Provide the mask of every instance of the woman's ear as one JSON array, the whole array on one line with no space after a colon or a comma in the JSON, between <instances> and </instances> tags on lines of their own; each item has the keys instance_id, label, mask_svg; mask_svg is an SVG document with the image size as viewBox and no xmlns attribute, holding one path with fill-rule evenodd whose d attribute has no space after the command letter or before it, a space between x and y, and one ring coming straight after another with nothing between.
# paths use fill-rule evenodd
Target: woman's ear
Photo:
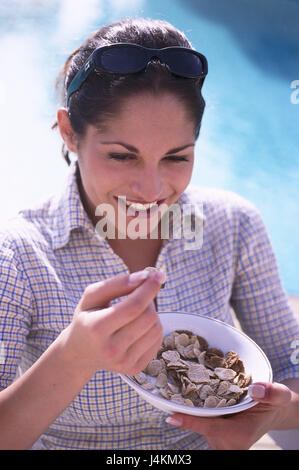
<instances>
[{"instance_id":1,"label":"woman's ear","mask_svg":"<svg viewBox=\"0 0 299 470\"><path fill-rule=\"evenodd\" d=\"M59 128L60 134L69 151L75 153L77 153L77 139L76 134L72 128L68 113L66 108L60 108L58 109L57 114L57 123Z\"/></svg>"}]
</instances>

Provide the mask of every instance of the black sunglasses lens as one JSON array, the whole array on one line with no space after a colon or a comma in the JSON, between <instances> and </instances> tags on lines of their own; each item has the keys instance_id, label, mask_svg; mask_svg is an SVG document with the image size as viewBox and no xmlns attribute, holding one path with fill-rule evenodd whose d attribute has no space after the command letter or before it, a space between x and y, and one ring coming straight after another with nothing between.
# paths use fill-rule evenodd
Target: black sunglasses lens
<instances>
[{"instance_id":1,"label":"black sunglasses lens","mask_svg":"<svg viewBox=\"0 0 299 470\"><path fill-rule=\"evenodd\" d=\"M137 48L127 47L117 47L108 49L101 54L99 66L111 72L120 73L131 73L142 69L146 64L146 60L145 55L143 51Z\"/></svg>"},{"instance_id":2,"label":"black sunglasses lens","mask_svg":"<svg viewBox=\"0 0 299 470\"><path fill-rule=\"evenodd\" d=\"M153 54L142 48L136 47L132 45L128 46L124 45L120 45L108 48L103 51L99 50L99 55L95 57L96 65L110 72L125 74L137 72L143 69L151 58ZM156 55L164 62L168 65L173 73L186 77L199 77L206 73L205 66L201 57L191 51L167 48L169 49L158 51Z\"/></svg>"},{"instance_id":3,"label":"black sunglasses lens","mask_svg":"<svg viewBox=\"0 0 299 470\"><path fill-rule=\"evenodd\" d=\"M197 77L203 74L203 64L201 58L195 54L191 52L184 51L174 50L169 49L165 55L165 61L170 67L172 72L179 75L187 77Z\"/></svg>"}]
</instances>

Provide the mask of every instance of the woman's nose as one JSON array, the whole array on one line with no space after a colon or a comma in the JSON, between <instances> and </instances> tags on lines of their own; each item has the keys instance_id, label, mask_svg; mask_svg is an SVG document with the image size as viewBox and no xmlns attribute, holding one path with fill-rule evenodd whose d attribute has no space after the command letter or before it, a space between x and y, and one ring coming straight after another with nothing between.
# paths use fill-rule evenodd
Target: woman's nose
<instances>
[{"instance_id":1,"label":"woman's nose","mask_svg":"<svg viewBox=\"0 0 299 470\"><path fill-rule=\"evenodd\" d=\"M156 170L150 169L145 169L137 173L134 179L132 184L132 188L137 197L142 201L149 202L155 201L159 199L162 195L163 184L160 172Z\"/></svg>"}]
</instances>

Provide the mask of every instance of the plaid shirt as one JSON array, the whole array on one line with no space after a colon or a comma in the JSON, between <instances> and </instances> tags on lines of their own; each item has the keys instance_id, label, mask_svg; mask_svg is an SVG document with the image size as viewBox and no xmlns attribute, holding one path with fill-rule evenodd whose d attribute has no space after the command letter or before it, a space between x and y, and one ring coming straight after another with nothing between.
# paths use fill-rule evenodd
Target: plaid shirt
<instances>
[{"instance_id":1,"label":"plaid shirt","mask_svg":"<svg viewBox=\"0 0 299 470\"><path fill-rule=\"evenodd\" d=\"M231 192L191 186L180 197L179 202L192 204L195 208L203 204L204 224L202 248L197 250L185 250L182 245L187 240L171 238L164 241L155 266L167 271L167 283L157 297L158 310L197 312L233 324L232 306L243 329L266 353L273 367L275 382L299 375L298 367L291 363L291 342L299 337L299 327L280 282L276 263L268 236L258 211L247 201ZM90 284L128 270L122 259L115 254L106 240L97 235L82 206L77 185L77 163L72 163L64 192L33 209L21 211L17 216L8 222L0 237L0 387L4 388L11 384L18 370L22 372L30 367L71 321L76 306L86 286ZM166 415L145 402L115 373L99 370L69 406L37 441L33 448L45 449L209 449L203 436L164 423Z\"/></svg>"}]
</instances>

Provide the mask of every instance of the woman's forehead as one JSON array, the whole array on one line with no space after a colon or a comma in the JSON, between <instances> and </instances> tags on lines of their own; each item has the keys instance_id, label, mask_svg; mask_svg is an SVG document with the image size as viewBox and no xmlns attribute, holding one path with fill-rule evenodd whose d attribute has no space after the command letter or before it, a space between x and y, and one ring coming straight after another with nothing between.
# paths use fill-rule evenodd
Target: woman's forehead
<instances>
[{"instance_id":1,"label":"woman's forehead","mask_svg":"<svg viewBox=\"0 0 299 470\"><path fill-rule=\"evenodd\" d=\"M95 137L99 138L103 137L110 140L122 140L122 136L126 136L131 135L137 137L141 135L150 133L151 139L153 134L157 135L163 133L166 139L168 134L171 135L175 132L180 135L193 134L194 124L191 122L185 107L177 98L168 95L156 96L141 95L125 100L118 112L105 121L104 126L94 126L91 132Z\"/></svg>"}]
</instances>

